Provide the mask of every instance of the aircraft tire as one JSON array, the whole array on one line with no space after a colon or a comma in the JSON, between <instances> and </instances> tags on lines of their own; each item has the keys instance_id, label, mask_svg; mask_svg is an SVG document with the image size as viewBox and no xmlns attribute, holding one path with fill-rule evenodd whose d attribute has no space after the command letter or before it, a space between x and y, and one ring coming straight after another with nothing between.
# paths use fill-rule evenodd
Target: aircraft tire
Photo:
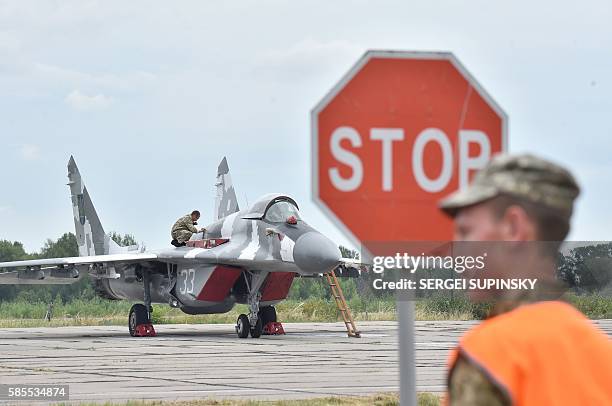
<instances>
[{"instance_id":1,"label":"aircraft tire","mask_svg":"<svg viewBox=\"0 0 612 406\"><path fill-rule=\"evenodd\" d=\"M265 306L260 309L259 313L259 317L262 321L262 325L264 326L269 323L272 322L277 322L277 316L275 308L272 306Z\"/></svg>"},{"instance_id":2,"label":"aircraft tire","mask_svg":"<svg viewBox=\"0 0 612 406\"><path fill-rule=\"evenodd\" d=\"M149 324L150 322L148 318L148 313L146 307L142 304L134 304L131 308L129 315L129 321L128 325L131 337L134 337L136 333L136 326L143 324Z\"/></svg>"},{"instance_id":3,"label":"aircraft tire","mask_svg":"<svg viewBox=\"0 0 612 406\"><path fill-rule=\"evenodd\" d=\"M247 338L249 334L250 326L249 320L247 315L243 314L240 314L237 320L236 329L239 338Z\"/></svg>"},{"instance_id":4,"label":"aircraft tire","mask_svg":"<svg viewBox=\"0 0 612 406\"><path fill-rule=\"evenodd\" d=\"M255 327L254 327L250 329L250 333L252 338L258 338L262 335L263 329L263 325L261 317L258 317L257 323L256 323Z\"/></svg>"}]
</instances>

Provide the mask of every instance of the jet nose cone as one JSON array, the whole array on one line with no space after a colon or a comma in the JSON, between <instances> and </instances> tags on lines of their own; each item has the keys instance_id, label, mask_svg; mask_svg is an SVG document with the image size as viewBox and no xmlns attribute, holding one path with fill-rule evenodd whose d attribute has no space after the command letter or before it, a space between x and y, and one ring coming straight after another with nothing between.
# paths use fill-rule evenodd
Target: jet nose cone
<instances>
[{"instance_id":1,"label":"jet nose cone","mask_svg":"<svg viewBox=\"0 0 612 406\"><path fill-rule=\"evenodd\" d=\"M333 242L323 235L317 232L307 232L298 238L295 244L293 251L294 260L297 266L301 269L308 272L318 272L322 273L329 272L338 265L341 255L339 248Z\"/></svg>"}]
</instances>

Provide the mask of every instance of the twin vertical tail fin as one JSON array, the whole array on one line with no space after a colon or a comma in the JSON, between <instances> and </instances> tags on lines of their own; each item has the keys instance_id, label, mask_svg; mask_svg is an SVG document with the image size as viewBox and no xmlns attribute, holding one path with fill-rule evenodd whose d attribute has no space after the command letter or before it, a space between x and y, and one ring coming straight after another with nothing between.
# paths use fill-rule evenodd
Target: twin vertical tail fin
<instances>
[{"instance_id":1,"label":"twin vertical tail fin","mask_svg":"<svg viewBox=\"0 0 612 406\"><path fill-rule=\"evenodd\" d=\"M239 211L239 208L235 190L232 183L226 157L224 157L218 167L216 182L216 196L215 203L214 220L218 220L238 211Z\"/></svg>"},{"instance_id":2,"label":"twin vertical tail fin","mask_svg":"<svg viewBox=\"0 0 612 406\"><path fill-rule=\"evenodd\" d=\"M71 155L68 165L68 184L70 188L76 237L80 256L85 256L111 254L126 252L136 247L121 247L106 234L95 209L75 161ZM236 194L232 183L226 158L224 157L218 167L216 187L216 195L214 216L216 221L240 210L239 209Z\"/></svg>"},{"instance_id":3,"label":"twin vertical tail fin","mask_svg":"<svg viewBox=\"0 0 612 406\"><path fill-rule=\"evenodd\" d=\"M68 165L68 185L70 188L76 236L80 256L86 256L116 253L122 251L120 247L106 234L100 221L87 190L84 184L74 158L71 155Z\"/></svg>"}]
</instances>

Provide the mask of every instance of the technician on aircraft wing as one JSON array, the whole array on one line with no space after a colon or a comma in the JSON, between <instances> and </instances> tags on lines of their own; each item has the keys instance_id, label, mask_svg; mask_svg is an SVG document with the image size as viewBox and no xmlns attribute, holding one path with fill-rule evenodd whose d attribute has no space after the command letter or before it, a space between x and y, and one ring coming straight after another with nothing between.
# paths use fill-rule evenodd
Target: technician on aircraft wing
<instances>
[{"instance_id":1,"label":"technician on aircraft wing","mask_svg":"<svg viewBox=\"0 0 612 406\"><path fill-rule=\"evenodd\" d=\"M187 241L189 240L194 233L203 232L207 229L203 228L198 229L194 226L197 225L197 221L200 217L200 213L198 210L194 210L191 214L187 214L178 219L174 224L171 231L171 235L173 239L171 242L172 246L178 247L185 246Z\"/></svg>"}]
</instances>

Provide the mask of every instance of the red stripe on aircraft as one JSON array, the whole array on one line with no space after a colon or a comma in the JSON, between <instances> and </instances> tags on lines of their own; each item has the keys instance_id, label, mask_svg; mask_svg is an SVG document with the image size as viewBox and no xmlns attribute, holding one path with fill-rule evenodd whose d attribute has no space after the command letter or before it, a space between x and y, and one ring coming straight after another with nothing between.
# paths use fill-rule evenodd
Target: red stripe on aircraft
<instances>
[{"instance_id":1,"label":"red stripe on aircraft","mask_svg":"<svg viewBox=\"0 0 612 406\"><path fill-rule=\"evenodd\" d=\"M191 247L208 249L213 248L222 244L226 243L230 240L229 239L213 238L209 239L195 240L191 240L186 242L186 246Z\"/></svg>"},{"instance_id":2,"label":"red stripe on aircraft","mask_svg":"<svg viewBox=\"0 0 612 406\"><path fill-rule=\"evenodd\" d=\"M220 302L224 300L229 293L235 282L241 274L242 269L228 266L216 266L213 272L205 284L202 290L197 297L198 300L207 301Z\"/></svg>"},{"instance_id":3,"label":"red stripe on aircraft","mask_svg":"<svg viewBox=\"0 0 612 406\"><path fill-rule=\"evenodd\" d=\"M281 300L286 298L296 273L278 272L269 273L262 296L261 301L268 301Z\"/></svg>"}]
</instances>

